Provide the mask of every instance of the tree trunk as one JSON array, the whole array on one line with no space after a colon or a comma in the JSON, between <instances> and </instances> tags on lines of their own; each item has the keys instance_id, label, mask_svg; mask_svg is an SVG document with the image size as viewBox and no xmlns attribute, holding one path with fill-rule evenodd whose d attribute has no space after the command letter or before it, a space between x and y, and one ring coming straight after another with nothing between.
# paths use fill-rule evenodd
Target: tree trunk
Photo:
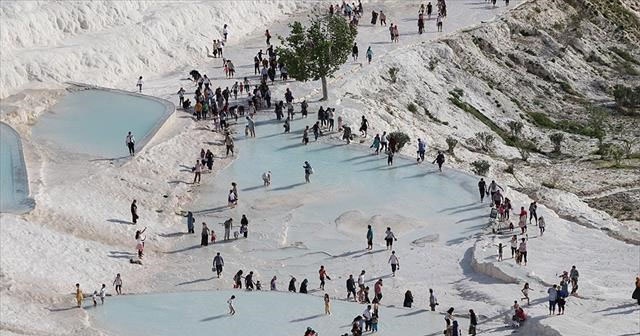
<instances>
[{"instance_id":1,"label":"tree trunk","mask_svg":"<svg viewBox=\"0 0 640 336\"><path fill-rule=\"evenodd\" d=\"M328 99L328 92L327 85L327 81L325 76L323 76L322 78L321 76L322 88L323 96L321 100L324 101Z\"/></svg>"}]
</instances>

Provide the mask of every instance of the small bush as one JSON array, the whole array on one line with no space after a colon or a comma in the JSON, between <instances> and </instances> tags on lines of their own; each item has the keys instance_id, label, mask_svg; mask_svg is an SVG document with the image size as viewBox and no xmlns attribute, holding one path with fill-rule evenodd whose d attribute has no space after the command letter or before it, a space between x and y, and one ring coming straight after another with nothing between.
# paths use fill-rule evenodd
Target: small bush
<instances>
[{"instance_id":1,"label":"small bush","mask_svg":"<svg viewBox=\"0 0 640 336\"><path fill-rule=\"evenodd\" d=\"M454 155L454 149L458 143L458 140L450 136L449 135L446 139L446 142L448 146L448 150L447 151L450 155Z\"/></svg>"},{"instance_id":2,"label":"small bush","mask_svg":"<svg viewBox=\"0 0 640 336\"><path fill-rule=\"evenodd\" d=\"M597 138L601 144L606 134L605 125L608 116L606 111L601 108L591 107L589 110L589 121L588 125L593 133L593 137Z\"/></svg>"},{"instance_id":3,"label":"small bush","mask_svg":"<svg viewBox=\"0 0 640 336\"><path fill-rule=\"evenodd\" d=\"M462 97L464 93L463 89L458 88L454 88L453 91L458 97Z\"/></svg>"},{"instance_id":4,"label":"small bush","mask_svg":"<svg viewBox=\"0 0 640 336\"><path fill-rule=\"evenodd\" d=\"M484 176L486 176L489 171L490 167L490 164L485 160L477 160L471 163L472 167L472 171L477 175Z\"/></svg>"},{"instance_id":5,"label":"small bush","mask_svg":"<svg viewBox=\"0 0 640 336\"><path fill-rule=\"evenodd\" d=\"M513 164L509 164L505 170L503 171L506 173L510 174L514 174L514 166Z\"/></svg>"},{"instance_id":6,"label":"small bush","mask_svg":"<svg viewBox=\"0 0 640 336\"><path fill-rule=\"evenodd\" d=\"M551 140L554 145L554 149L553 152L558 153L562 152L561 151L561 145L564 139L564 134L562 133L556 133L549 135L549 137L550 141Z\"/></svg>"},{"instance_id":7,"label":"small bush","mask_svg":"<svg viewBox=\"0 0 640 336\"><path fill-rule=\"evenodd\" d=\"M492 152L494 148L494 142L495 138L492 133L484 132L479 132L475 134L475 137L481 149L486 152Z\"/></svg>"},{"instance_id":8,"label":"small bush","mask_svg":"<svg viewBox=\"0 0 640 336\"><path fill-rule=\"evenodd\" d=\"M636 108L640 107L640 85L635 88L627 87L623 85L616 85L613 89L613 95L618 106L623 107L632 108Z\"/></svg>"},{"instance_id":9,"label":"small bush","mask_svg":"<svg viewBox=\"0 0 640 336\"><path fill-rule=\"evenodd\" d=\"M518 138L521 134L523 127L524 126L522 122L512 120L507 123L511 133L511 137L515 139L516 138Z\"/></svg>"},{"instance_id":10,"label":"small bush","mask_svg":"<svg viewBox=\"0 0 640 336\"><path fill-rule=\"evenodd\" d=\"M403 148L405 144L407 144L410 140L409 136L406 133L397 131L399 132L391 132L388 136L389 140L394 139L395 139L396 143L396 148L392 150L398 152Z\"/></svg>"},{"instance_id":11,"label":"small bush","mask_svg":"<svg viewBox=\"0 0 640 336\"><path fill-rule=\"evenodd\" d=\"M611 144L609 147L608 151L609 151L608 155L614 162L614 166L616 167L620 167L621 165L622 160L624 156L624 149L619 145L615 144Z\"/></svg>"},{"instance_id":12,"label":"small bush","mask_svg":"<svg viewBox=\"0 0 640 336\"><path fill-rule=\"evenodd\" d=\"M390 79L390 80L392 83L396 83L397 81L397 75L399 71L399 68L395 67L390 67L388 71Z\"/></svg>"},{"instance_id":13,"label":"small bush","mask_svg":"<svg viewBox=\"0 0 640 336\"><path fill-rule=\"evenodd\" d=\"M431 71L435 70L436 67L439 61L437 58L431 58L428 65L430 70Z\"/></svg>"},{"instance_id":14,"label":"small bush","mask_svg":"<svg viewBox=\"0 0 640 336\"><path fill-rule=\"evenodd\" d=\"M630 140L626 139L624 139L623 142L622 147L624 151L626 160L627 159L631 159L632 151L632 143Z\"/></svg>"},{"instance_id":15,"label":"small bush","mask_svg":"<svg viewBox=\"0 0 640 336\"><path fill-rule=\"evenodd\" d=\"M636 64L640 64L630 53L614 46L610 48L610 50L621 58L628 62L634 63Z\"/></svg>"},{"instance_id":16,"label":"small bush","mask_svg":"<svg viewBox=\"0 0 640 336\"><path fill-rule=\"evenodd\" d=\"M417 112L417 105L413 103L409 103L407 106L407 108L410 112L415 113Z\"/></svg>"},{"instance_id":17,"label":"small bush","mask_svg":"<svg viewBox=\"0 0 640 336\"><path fill-rule=\"evenodd\" d=\"M521 156L521 159L526 162L530 156L530 150L525 146L517 146L519 152Z\"/></svg>"},{"instance_id":18,"label":"small bush","mask_svg":"<svg viewBox=\"0 0 640 336\"><path fill-rule=\"evenodd\" d=\"M556 124L543 113L539 112L531 112L530 115L536 125L540 127L554 129L552 128L556 128Z\"/></svg>"}]
</instances>

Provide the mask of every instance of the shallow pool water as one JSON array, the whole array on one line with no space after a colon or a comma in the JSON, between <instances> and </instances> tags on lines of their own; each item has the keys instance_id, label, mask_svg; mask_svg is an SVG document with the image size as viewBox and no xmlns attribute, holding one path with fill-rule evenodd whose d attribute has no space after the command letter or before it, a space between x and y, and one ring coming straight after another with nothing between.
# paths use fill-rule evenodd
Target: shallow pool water
<instances>
[{"instance_id":1,"label":"shallow pool water","mask_svg":"<svg viewBox=\"0 0 640 336\"><path fill-rule=\"evenodd\" d=\"M74 153L81 153L103 158L116 158L127 157L128 151L125 142L126 133L131 131L137 141L136 148L138 152L174 111L173 105L155 98L140 96L118 91L89 89L70 92L63 98L47 113L42 116L34 127L33 132L34 136L59 149Z\"/></svg>"},{"instance_id":2,"label":"shallow pool water","mask_svg":"<svg viewBox=\"0 0 640 336\"><path fill-rule=\"evenodd\" d=\"M4 123L0 123L0 212L23 212L31 208L31 203L28 197L28 179L22 151L20 138L17 132Z\"/></svg>"},{"instance_id":3,"label":"shallow pool water","mask_svg":"<svg viewBox=\"0 0 640 336\"><path fill-rule=\"evenodd\" d=\"M341 335L350 331L350 324L355 316L360 315L366 306L337 300L332 301L332 316L324 315L324 304L322 298L310 295L275 292L217 291L213 292L191 292L126 296L107 298L105 306L100 305L91 311L97 327L121 336L150 335L162 336L167 335L303 335L307 327L311 327L322 335ZM379 335L415 335L416 330L429 334L441 333L444 323L440 314L419 309L390 308L380 308ZM235 308L237 313L233 316L229 316L226 302L232 294L236 296Z\"/></svg>"}]
</instances>

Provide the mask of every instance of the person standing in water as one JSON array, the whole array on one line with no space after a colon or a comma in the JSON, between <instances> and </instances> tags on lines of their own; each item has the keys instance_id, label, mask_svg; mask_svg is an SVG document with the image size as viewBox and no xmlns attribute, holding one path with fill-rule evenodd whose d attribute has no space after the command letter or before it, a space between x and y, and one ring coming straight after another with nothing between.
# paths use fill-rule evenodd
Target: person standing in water
<instances>
[{"instance_id":1,"label":"person standing in water","mask_svg":"<svg viewBox=\"0 0 640 336\"><path fill-rule=\"evenodd\" d=\"M104 284L102 284L102 286L99 292L99 295L101 300L101 304L104 305L106 294L106 285Z\"/></svg>"},{"instance_id":2,"label":"person standing in water","mask_svg":"<svg viewBox=\"0 0 640 336\"><path fill-rule=\"evenodd\" d=\"M137 224L137 221L139 217L137 213L137 201L134 199L131 204L130 208L132 217L132 222L133 224Z\"/></svg>"},{"instance_id":3,"label":"person standing in water","mask_svg":"<svg viewBox=\"0 0 640 336\"><path fill-rule=\"evenodd\" d=\"M358 47L356 42L354 42L352 49L352 57L354 62L357 61L358 57Z\"/></svg>"},{"instance_id":4,"label":"person standing in water","mask_svg":"<svg viewBox=\"0 0 640 336\"><path fill-rule=\"evenodd\" d=\"M139 93L141 93L143 84L143 77L141 76L140 75L136 85L138 87L139 91Z\"/></svg>"},{"instance_id":5,"label":"person standing in water","mask_svg":"<svg viewBox=\"0 0 640 336\"><path fill-rule=\"evenodd\" d=\"M262 177L263 181L263 185L266 187L270 186L271 182L271 180L272 176L271 171L266 171L268 172L263 173Z\"/></svg>"},{"instance_id":6,"label":"person standing in water","mask_svg":"<svg viewBox=\"0 0 640 336\"><path fill-rule=\"evenodd\" d=\"M246 116L247 124L249 131L249 136L255 138L255 122L250 116Z\"/></svg>"},{"instance_id":7,"label":"person standing in water","mask_svg":"<svg viewBox=\"0 0 640 336\"><path fill-rule=\"evenodd\" d=\"M131 131L129 131L126 137L126 145L129 151L130 156L134 156L135 154L135 139Z\"/></svg>"},{"instance_id":8,"label":"person standing in water","mask_svg":"<svg viewBox=\"0 0 640 336\"><path fill-rule=\"evenodd\" d=\"M75 298L76 296L77 307L80 308L82 307L82 303L84 299L84 296L79 283L76 283L76 293Z\"/></svg>"},{"instance_id":9,"label":"person standing in water","mask_svg":"<svg viewBox=\"0 0 640 336\"><path fill-rule=\"evenodd\" d=\"M328 294L326 294L325 293L324 298L325 314L327 315L331 315L330 306L330 299Z\"/></svg>"},{"instance_id":10,"label":"person standing in water","mask_svg":"<svg viewBox=\"0 0 640 336\"><path fill-rule=\"evenodd\" d=\"M227 299L227 301L229 308L229 315L231 315L233 316L236 312L234 308L233 303L236 298L235 295L232 295L228 301Z\"/></svg>"},{"instance_id":11,"label":"person standing in water","mask_svg":"<svg viewBox=\"0 0 640 336\"><path fill-rule=\"evenodd\" d=\"M303 167L305 174L305 181L306 183L310 183L310 175L313 174L313 169L308 161L305 161Z\"/></svg>"},{"instance_id":12,"label":"person standing in water","mask_svg":"<svg viewBox=\"0 0 640 336\"><path fill-rule=\"evenodd\" d=\"M117 273L116 277L113 282L114 287L115 285L115 290L117 295L121 295L122 293L121 288L122 290L122 279L120 273Z\"/></svg>"}]
</instances>

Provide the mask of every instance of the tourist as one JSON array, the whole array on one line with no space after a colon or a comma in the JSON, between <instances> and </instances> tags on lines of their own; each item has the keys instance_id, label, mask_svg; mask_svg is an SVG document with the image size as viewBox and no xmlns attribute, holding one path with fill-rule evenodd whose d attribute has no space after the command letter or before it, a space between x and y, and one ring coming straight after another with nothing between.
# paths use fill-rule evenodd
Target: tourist
<instances>
[{"instance_id":1,"label":"tourist","mask_svg":"<svg viewBox=\"0 0 640 336\"><path fill-rule=\"evenodd\" d=\"M445 161L445 156L443 152L439 150L436 158L433 163L437 163L439 168L439 171L442 172L442 167Z\"/></svg>"},{"instance_id":2,"label":"tourist","mask_svg":"<svg viewBox=\"0 0 640 336\"><path fill-rule=\"evenodd\" d=\"M84 299L84 296L82 291L80 288L80 284L78 283L76 283L76 296L77 307L80 308L82 307L82 303Z\"/></svg>"},{"instance_id":3,"label":"tourist","mask_svg":"<svg viewBox=\"0 0 640 336\"><path fill-rule=\"evenodd\" d=\"M358 47L356 42L354 42L352 49L352 57L354 62L357 61L358 55Z\"/></svg>"},{"instance_id":4,"label":"tourist","mask_svg":"<svg viewBox=\"0 0 640 336\"><path fill-rule=\"evenodd\" d=\"M412 307L413 300L414 302L413 296L410 290L405 291L405 295L403 303L403 307L410 308Z\"/></svg>"},{"instance_id":5,"label":"tourist","mask_svg":"<svg viewBox=\"0 0 640 336\"><path fill-rule=\"evenodd\" d=\"M383 12L382 9L379 13L379 18L381 27L382 25L386 26L386 16Z\"/></svg>"},{"instance_id":6,"label":"tourist","mask_svg":"<svg viewBox=\"0 0 640 336\"><path fill-rule=\"evenodd\" d=\"M512 257L513 258L514 258L517 248L518 248L517 235L513 235L510 242Z\"/></svg>"},{"instance_id":7,"label":"tourist","mask_svg":"<svg viewBox=\"0 0 640 336\"><path fill-rule=\"evenodd\" d=\"M304 164L303 168L305 173L305 181L306 183L310 183L310 175L313 174L313 169L308 161L305 161Z\"/></svg>"},{"instance_id":8,"label":"tourist","mask_svg":"<svg viewBox=\"0 0 640 336\"><path fill-rule=\"evenodd\" d=\"M306 294L308 293L308 288L307 290L308 283L308 279L304 278L300 285L299 292L299 293Z\"/></svg>"},{"instance_id":9,"label":"tourist","mask_svg":"<svg viewBox=\"0 0 640 336\"><path fill-rule=\"evenodd\" d=\"M234 155L234 141L230 134L228 132L225 136L226 155L227 156L228 156L230 152L233 157Z\"/></svg>"},{"instance_id":10,"label":"tourist","mask_svg":"<svg viewBox=\"0 0 640 336\"><path fill-rule=\"evenodd\" d=\"M290 116L289 118L288 116L283 125L284 131L284 133L290 133Z\"/></svg>"},{"instance_id":11,"label":"tourist","mask_svg":"<svg viewBox=\"0 0 640 336\"><path fill-rule=\"evenodd\" d=\"M388 137L386 131L384 131L382 135L380 137L380 150L381 152L389 150L388 149Z\"/></svg>"},{"instance_id":12,"label":"tourist","mask_svg":"<svg viewBox=\"0 0 640 336\"><path fill-rule=\"evenodd\" d=\"M388 166L392 166L393 164L394 151L390 150L387 153L387 162Z\"/></svg>"},{"instance_id":13,"label":"tourist","mask_svg":"<svg viewBox=\"0 0 640 336\"><path fill-rule=\"evenodd\" d=\"M383 283L382 279L380 279L375 283L374 288L375 300L376 298L378 302L380 302L383 296L382 293Z\"/></svg>"},{"instance_id":14,"label":"tourist","mask_svg":"<svg viewBox=\"0 0 640 336\"><path fill-rule=\"evenodd\" d=\"M325 293L324 296L324 300L325 314L327 315L331 315L330 306L330 300L329 295Z\"/></svg>"},{"instance_id":15,"label":"tourist","mask_svg":"<svg viewBox=\"0 0 640 336\"><path fill-rule=\"evenodd\" d=\"M529 283L525 283L523 289L520 291L522 292L524 297L520 299L522 300L526 300L528 306L530 303L529 293L531 290L530 286L529 288Z\"/></svg>"},{"instance_id":16,"label":"tourist","mask_svg":"<svg viewBox=\"0 0 640 336\"><path fill-rule=\"evenodd\" d=\"M525 267L527 264L527 244L525 238L521 238L521 242L518 249L521 257L524 261Z\"/></svg>"},{"instance_id":17,"label":"tourist","mask_svg":"<svg viewBox=\"0 0 640 336\"><path fill-rule=\"evenodd\" d=\"M185 91L182 86L177 93L179 97L179 105L181 108L184 104L184 93L187 91Z\"/></svg>"},{"instance_id":18,"label":"tourist","mask_svg":"<svg viewBox=\"0 0 640 336\"><path fill-rule=\"evenodd\" d=\"M360 289L364 290L365 286L365 280L364 278L366 273L365 270L362 270L358 278L357 282Z\"/></svg>"},{"instance_id":19,"label":"tourist","mask_svg":"<svg viewBox=\"0 0 640 336\"><path fill-rule=\"evenodd\" d=\"M130 156L136 155L135 154L135 139L131 132L132 131L129 131L126 137L126 145L129 151Z\"/></svg>"},{"instance_id":20,"label":"tourist","mask_svg":"<svg viewBox=\"0 0 640 336\"><path fill-rule=\"evenodd\" d=\"M422 139L418 138L417 149L417 155L418 153L417 161L418 163L423 162L424 162L424 160L426 149L426 144Z\"/></svg>"},{"instance_id":21,"label":"tourist","mask_svg":"<svg viewBox=\"0 0 640 336\"><path fill-rule=\"evenodd\" d=\"M478 183L478 189L480 194L481 204L483 201L486 193L488 196L488 193L486 187L486 183L482 177Z\"/></svg>"},{"instance_id":22,"label":"tourist","mask_svg":"<svg viewBox=\"0 0 640 336\"><path fill-rule=\"evenodd\" d=\"M303 132L302 141L303 144L306 145L309 143L309 126L307 125L304 130Z\"/></svg>"},{"instance_id":23,"label":"tourist","mask_svg":"<svg viewBox=\"0 0 640 336\"><path fill-rule=\"evenodd\" d=\"M437 32L442 32L443 22L443 17L442 15L438 15L436 20Z\"/></svg>"},{"instance_id":24,"label":"tourist","mask_svg":"<svg viewBox=\"0 0 640 336\"><path fill-rule=\"evenodd\" d=\"M202 164L200 160L197 160L195 165L193 169L194 173L194 177L193 184L200 183L201 180Z\"/></svg>"},{"instance_id":25,"label":"tourist","mask_svg":"<svg viewBox=\"0 0 640 336\"><path fill-rule=\"evenodd\" d=\"M373 233L372 226L370 225L368 225L367 234L366 233L367 243L367 248L368 250L372 250L373 246Z\"/></svg>"},{"instance_id":26,"label":"tourist","mask_svg":"<svg viewBox=\"0 0 640 336\"><path fill-rule=\"evenodd\" d=\"M246 238L248 237L248 226L249 222L245 214L243 214L241 220L241 226L240 230L242 234L243 232L244 238ZM243 229L244 227L244 231Z\"/></svg>"},{"instance_id":27,"label":"tourist","mask_svg":"<svg viewBox=\"0 0 640 336\"><path fill-rule=\"evenodd\" d=\"M101 304L104 305L106 296L106 285L104 284L102 284L102 286L100 290L99 295L101 300Z\"/></svg>"},{"instance_id":28,"label":"tourist","mask_svg":"<svg viewBox=\"0 0 640 336\"><path fill-rule=\"evenodd\" d=\"M94 290L93 294L92 292L92 298L94 308L95 306L96 308L97 304L98 291Z\"/></svg>"},{"instance_id":29,"label":"tourist","mask_svg":"<svg viewBox=\"0 0 640 336\"><path fill-rule=\"evenodd\" d=\"M429 299L429 304L431 311L435 311L436 306L439 305L439 304L435 295L433 289L430 288L429 291L430 294Z\"/></svg>"},{"instance_id":30,"label":"tourist","mask_svg":"<svg viewBox=\"0 0 640 336\"><path fill-rule=\"evenodd\" d=\"M255 122L250 116L246 116L247 124L248 128L249 126L249 131L250 137L254 137L255 139Z\"/></svg>"},{"instance_id":31,"label":"tourist","mask_svg":"<svg viewBox=\"0 0 640 336\"><path fill-rule=\"evenodd\" d=\"M289 281L288 291L291 292L295 293L296 291L295 282L296 284L296 278L292 276L290 282Z\"/></svg>"},{"instance_id":32,"label":"tourist","mask_svg":"<svg viewBox=\"0 0 640 336\"><path fill-rule=\"evenodd\" d=\"M450 307L447 311L444 318L445 319L446 327L447 328L449 328L453 319L453 315L454 309L453 307Z\"/></svg>"},{"instance_id":33,"label":"tourist","mask_svg":"<svg viewBox=\"0 0 640 336\"><path fill-rule=\"evenodd\" d=\"M371 330L371 320L372 316L371 305L367 305L367 306L361 315L364 319L365 325L365 332Z\"/></svg>"},{"instance_id":34,"label":"tourist","mask_svg":"<svg viewBox=\"0 0 640 336\"><path fill-rule=\"evenodd\" d=\"M427 5L427 16L429 21L431 18L431 16L433 12L433 7L431 3L430 1Z\"/></svg>"},{"instance_id":35,"label":"tourist","mask_svg":"<svg viewBox=\"0 0 640 336\"><path fill-rule=\"evenodd\" d=\"M234 276L233 278L234 284L233 288L236 289L242 289L242 288L243 271L239 270Z\"/></svg>"},{"instance_id":36,"label":"tourist","mask_svg":"<svg viewBox=\"0 0 640 336\"><path fill-rule=\"evenodd\" d=\"M498 188L499 189L504 191L504 189L493 180L492 180L487 189L491 197L491 201L492 200L495 198L493 197L496 192L499 192Z\"/></svg>"},{"instance_id":37,"label":"tourist","mask_svg":"<svg viewBox=\"0 0 640 336\"><path fill-rule=\"evenodd\" d=\"M371 148L375 148L375 154L377 155L379 154L380 146L380 135L378 134L376 134L374 138L373 142L370 147Z\"/></svg>"},{"instance_id":38,"label":"tourist","mask_svg":"<svg viewBox=\"0 0 640 336\"><path fill-rule=\"evenodd\" d=\"M139 217L137 213L137 201L134 199L131 204L130 207L130 209L132 217L132 222L133 224L137 224L137 221Z\"/></svg>"},{"instance_id":39,"label":"tourist","mask_svg":"<svg viewBox=\"0 0 640 336\"><path fill-rule=\"evenodd\" d=\"M346 280L347 294L347 302L352 294L355 302L357 300L356 295L356 291L354 279L352 274L350 274L348 279Z\"/></svg>"},{"instance_id":40,"label":"tourist","mask_svg":"<svg viewBox=\"0 0 640 336\"><path fill-rule=\"evenodd\" d=\"M272 175L271 171L267 171L262 174L263 185L266 187L270 186L271 182Z\"/></svg>"},{"instance_id":41,"label":"tourist","mask_svg":"<svg viewBox=\"0 0 640 336\"><path fill-rule=\"evenodd\" d=\"M529 224L531 224L531 220L535 218L536 226L538 225L537 212L537 202L534 200L529 206Z\"/></svg>"},{"instance_id":42,"label":"tourist","mask_svg":"<svg viewBox=\"0 0 640 336\"><path fill-rule=\"evenodd\" d=\"M201 240L201 246L208 246L209 240L209 233L210 231L205 222L202 223Z\"/></svg>"},{"instance_id":43,"label":"tourist","mask_svg":"<svg viewBox=\"0 0 640 336\"><path fill-rule=\"evenodd\" d=\"M232 208L236 206L237 204L237 199L236 195L233 191L233 189L231 189L229 190L228 199L228 206Z\"/></svg>"},{"instance_id":44,"label":"tourist","mask_svg":"<svg viewBox=\"0 0 640 336\"><path fill-rule=\"evenodd\" d=\"M253 277L254 273L251 270L247 276L245 276L245 289L248 291L252 291L254 288L254 284Z\"/></svg>"},{"instance_id":45,"label":"tourist","mask_svg":"<svg viewBox=\"0 0 640 336\"><path fill-rule=\"evenodd\" d=\"M325 279L330 280L332 279L328 276L328 275L324 266L321 266L319 270L319 275L320 285L319 289L323 290L324 292L325 283Z\"/></svg>"},{"instance_id":46,"label":"tourist","mask_svg":"<svg viewBox=\"0 0 640 336\"><path fill-rule=\"evenodd\" d=\"M368 64L370 64L373 56L373 52L371 48L371 46L369 46L366 52L366 57L368 61Z\"/></svg>"},{"instance_id":47,"label":"tourist","mask_svg":"<svg viewBox=\"0 0 640 336\"><path fill-rule=\"evenodd\" d=\"M143 78L142 76L138 76L140 77L138 78L136 86L138 87L139 91L139 93L141 93L143 84Z\"/></svg>"},{"instance_id":48,"label":"tourist","mask_svg":"<svg viewBox=\"0 0 640 336\"><path fill-rule=\"evenodd\" d=\"M224 42L227 42L228 33L227 24L224 24L223 27L223 32Z\"/></svg>"},{"instance_id":49,"label":"tourist","mask_svg":"<svg viewBox=\"0 0 640 336\"><path fill-rule=\"evenodd\" d=\"M385 233L386 250L391 250L393 245L394 240L397 241L397 239L389 226L386 230Z\"/></svg>"},{"instance_id":50,"label":"tourist","mask_svg":"<svg viewBox=\"0 0 640 336\"><path fill-rule=\"evenodd\" d=\"M478 323L477 321L477 317L473 309L469 309L469 317L470 319L468 333L471 336L475 336L476 334L476 328Z\"/></svg>"},{"instance_id":51,"label":"tourist","mask_svg":"<svg viewBox=\"0 0 640 336\"><path fill-rule=\"evenodd\" d=\"M524 207L521 207L521 210L519 216L519 222L518 224L521 230L521 234L523 234L524 235L527 231L527 212Z\"/></svg>"},{"instance_id":52,"label":"tourist","mask_svg":"<svg viewBox=\"0 0 640 336\"><path fill-rule=\"evenodd\" d=\"M121 288L122 290L122 279L120 273L117 273L117 274L113 282L114 287L115 285L115 290L117 295L121 295L122 293Z\"/></svg>"},{"instance_id":53,"label":"tourist","mask_svg":"<svg viewBox=\"0 0 640 336\"><path fill-rule=\"evenodd\" d=\"M395 253L395 251L392 251L392 253L388 261L388 262L391 266L392 273L392 277L395 277L395 274L396 270L399 270L399 261Z\"/></svg>"},{"instance_id":54,"label":"tourist","mask_svg":"<svg viewBox=\"0 0 640 336\"><path fill-rule=\"evenodd\" d=\"M572 287L571 295L576 294L578 289L578 283L579 273L575 265L571 267L571 269L569 274Z\"/></svg>"},{"instance_id":55,"label":"tourist","mask_svg":"<svg viewBox=\"0 0 640 336\"><path fill-rule=\"evenodd\" d=\"M230 239L230 234L233 224L233 220L234 219L230 218L223 223L224 229L224 239L225 241Z\"/></svg>"},{"instance_id":56,"label":"tourist","mask_svg":"<svg viewBox=\"0 0 640 336\"><path fill-rule=\"evenodd\" d=\"M274 275L270 282L270 290L273 291L277 291L276 285L277 277Z\"/></svg>"},{"instance_id":57,"label":"tourist","mask_svg":"<svg viewBox=\"0 0 640 336\"><path fill-rule=\"evenodd\" d=\"M557 285L554 284L553 286L548 289L547 294L548 292L549 311L549 315L551 315L555 314L555 310L558 296Z\"/></svg>"},{"instance_id":58,"label":"tourist","mask_svg":"<svg viewBox=\"0 0 640 336\"><path fill-rule=\"evenodd\" d=\"M224 262L224 261L221 255L220 256L220 252L217 252L217 253L213 260L213 266L212 271L215 271L217 275L218 278L220 278L220 276L223 270Z\"/></svg>"},{"instance_id":59,"label":"tourist","mask_svg":"<svg viewBox=\"0 0 640 336\"><path fill-rule=\"evenodd\" d=\"M236 297L234 296L236 295L232 295L228 301L227 299L227 301L229 308L229 315L233 315L235 314L235 310L233 306L233 303Z\"/></svg>"},{"instance_id":60,"label":"tourist","mask_svg":"<svg viewBox=\"0 0 640 336\"><path fill-rule=\"evenodd\" d=\"M361 119L361 125L359 131L361 132L361 136L366 137L367 135L367 130L369 125L368 120L364 117L366 116L362 116Z\"/></svg>"},{"instance_id":61,"label":"tourist","mask_svg":"<svg viewBox=\"0 0 640 336\"><path fill-rule=\"evenodd\" d=\"M138 258L141 259L143 258L144 242L146 240L146 236L142 236L143 233L147 230L146 226L143 230L136 230L135 236L136 242L136 249L138 254Z\"/></svg>"},{"instance_id":62,"label":"tourist","mask_svg":"<svg viewBox=\"0 0 640 336\"><path fill-rule=\"evenodd\" d=\"M541 236L544 234L546 226L546 223L542 215L538 219L537 224L539 228L540 236Z\"/></svg>"},{"instance_id":63,"label":"tourist","mask_svg":"<svg viewBox=\"0 0 640 336\"><path fill-rule=\"evenodd\" d=\"M502 261L503 259L503 245L504 244L500 243L496 246L498 246L498 261Z\"/></svg>"},{"instance_id":64,"label":"tourist","mask_svg":"<svg viewBox=\"0 0 640 336\"><path fill-rule=\"evenodd\" d=\"M208 149L207 150L205 154L206 164L210 172L212 169L214 156L212 152Z\"/></svg>"}]
</instances>

